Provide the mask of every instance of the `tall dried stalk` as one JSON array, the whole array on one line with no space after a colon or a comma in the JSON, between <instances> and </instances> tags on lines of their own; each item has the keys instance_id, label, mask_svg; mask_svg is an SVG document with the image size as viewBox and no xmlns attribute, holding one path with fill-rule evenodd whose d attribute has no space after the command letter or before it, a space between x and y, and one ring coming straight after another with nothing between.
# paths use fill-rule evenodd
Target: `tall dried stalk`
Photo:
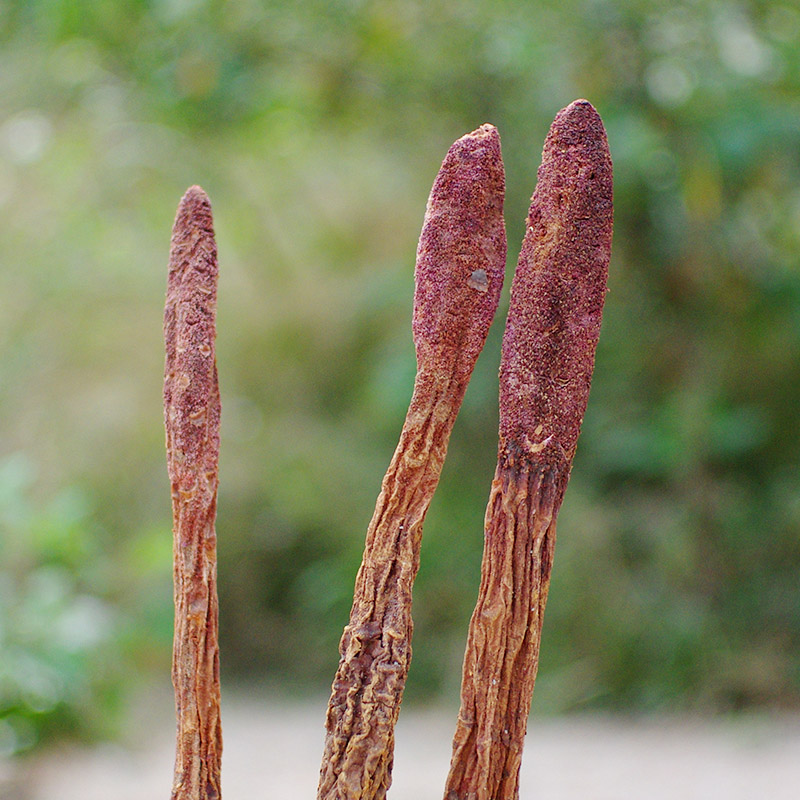
<instances>
[{"instance_id":1,"label":"tall dried stalk","mask_svg":"<svg viewBox=\"0 0 800 800\"><path fill-rule=\"evenodd\" d=\"M500 375L500 437L498 463L486 514L485 542L479 598L471 620L463 670L461 703L445 800L512 800L518 797L518 773L538 663L540 637L555 544L556 518L567 484L587 402L605 294L612 233L612 166L601 118L587 101L580 99L558 113L546 139L537 184L528 215L527 230L511 290L511 303L503 342Z\"/></svg>"},{"instance_id":2,"label":"tall dried stalk","mask_svg":"<svg viewBox=\"0 0 800 800\"><path fill-rule=\"evenodd\" d=\"M175 630L172 673L176 704L177 728L176 753L172 800L219 800L221 747L215 514L218 477L220 406L215 355L215 323L218 265L210 202L200 186L191 187L180 201L172 233L164 324L166 352L164 395L167 459L173 506Z\"/></svg>"},{"instance_id":3,"label":"tall dried stalk","mask_svg":"<svg viewBox=\"0 0 800 800\"><path fill-rule=\"evenodd\" d=\"M432 188L417 254L413 328L418 370L414 391L399 443L385 478L368 531L363 561L357 577L351 616L340 643L341 660L334 680L326 723L327 733L318 794L319 800L375 800L384 797L391 781L395 727L411 656L411 593L418 566L423 521L438 481L451 431L476 359L482 348L499 300L505 264L506 244L502 210L504 195L504 174L497 131L488 124L456 141L449 151Z\"/></svg>"}]
</instances>

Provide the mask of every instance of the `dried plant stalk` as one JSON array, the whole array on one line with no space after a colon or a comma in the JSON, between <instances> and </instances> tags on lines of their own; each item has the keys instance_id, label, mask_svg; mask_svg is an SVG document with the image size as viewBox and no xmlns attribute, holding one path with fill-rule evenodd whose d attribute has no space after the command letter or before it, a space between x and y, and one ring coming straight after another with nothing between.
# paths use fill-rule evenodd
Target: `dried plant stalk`
<instances>
[{"instance_id":1,"label":"dried plant stalk","mask_svg":"<svg viewBox=\"0 0 800 800\"><path fill-rule=\"evenodd\" d=\"M191 187L180 201L172 233L164 324L166 352L164 395L167 456L173 506L175 630L172 673L176 702L177 730L176 755L172 800L217 800L220 796L221 743L215 517L218 480L220 405L215 356L215 323L218 265L210 202L200 186Z\"/></svg>"},{"instance_id":2,"label":"dried plant stalk","mask_svg":"<svg viewBox=\"0 0 800 800\"><path fill-rule=\"evenodd\" d=\"M503 343L500 376L500 438L498 464L486 514L485 542L479 598L471 620L463 671L461 703L445 800L510 800L518 797L519 767L538 663L540 637L555 544L556 518L567 483L589 392L605 294L612 233L612 166L601 118L587 101L580 99L558 113L548 135L527 222L527 229L511 291L511 304Z\"/></svg>"},{"instance_id":3,"label":"dried plant stalk","mask_svg":"<svg viewBox=\"0 0 800 800\"><path fill-rule=\"evenodd\" d=\"M411 656L411 593L418 566L423 521L438 481L451 431L478 354L482 348L497 306L504 273L506 245L503 217L504 177L499 138L495 127L486 125L456 141L449 151L431 190L417 254L413 328L418 370L414 391L399 443L384 480L367 534L363 561L357 577L351 616L340 643L341 660L334 681L326 722L327 734L318 794L319 800L371 800L384 797L391 781L395 727Z\"/></svg>"}]
</instances>

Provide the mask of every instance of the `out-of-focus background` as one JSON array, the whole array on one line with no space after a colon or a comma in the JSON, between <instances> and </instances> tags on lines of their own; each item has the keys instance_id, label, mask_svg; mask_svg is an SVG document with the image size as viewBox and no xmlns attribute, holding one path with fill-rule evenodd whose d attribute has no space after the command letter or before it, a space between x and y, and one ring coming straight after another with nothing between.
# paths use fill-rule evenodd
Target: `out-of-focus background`
<instances>
[{"instance_id":1,"label":"out-of-focus background","mask_svg":"<svg viewBox=\"0 0 800 800\"><path fill-rule=\"evenodd\" d=\"M170 501L163 453L161 320L170 229L177 203L187 185L203 184L214 206L220 263L218 359L224 406L218 525L223 684L267 687L288 697L323 695L333 675L368 520L405 415L415 369L410 327L415 247L430 185L452 140L488 121L500 129L506 168L510 282L545 134L555 113L578 96L590 99L605 120L615 167L615 232L609 292L589 410L562 513L534 707L536 714L574 711L715 712L800 709L800 70L800 10L794 2L437 0L268 2L7 0L0 3L0 755L22 754L66 737L99 741L124 732L131 698L168 681L172 630ZM484 509L496 457L497 371L508 289L464 402L426 528L415 598L415 652L406 701L456 703L467 623L477 593Z\"/></svg>"}]
</instances>

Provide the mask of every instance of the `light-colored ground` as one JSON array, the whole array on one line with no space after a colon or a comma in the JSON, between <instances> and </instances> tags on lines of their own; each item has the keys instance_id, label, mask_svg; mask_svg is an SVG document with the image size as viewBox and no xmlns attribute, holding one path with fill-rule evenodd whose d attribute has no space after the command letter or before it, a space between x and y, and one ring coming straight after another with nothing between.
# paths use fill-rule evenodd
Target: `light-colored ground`
<instances>
[{"instance_id":1,"label":"light-colored ground","mask_svg":"<svg viewBox=\"0 0 800 800\"><path fill-rule=\"evenodd\" d=\"M543 721L533 718L529 726L521 782L521 800L662 800L697 800L738 799L795 800L800 797L800 717L766 717L713 721L666 718L637 721L604 717L574 717ZM229 800L260 798L314 798L323 734L324 698L315 703L289 705L272 699L234 695L223 700L224 759L223 764L223 796ZM2 800L150 800L167 797L171 785L172 735L168 703L151 715L152 729L133 750L110 746L59 751L25 765L6 786ZM402 714L397 736L394 782L390 795L394 800L440 800L447 767L454 715L449 711L408 709Z\"/></svg>"}]
</instances>

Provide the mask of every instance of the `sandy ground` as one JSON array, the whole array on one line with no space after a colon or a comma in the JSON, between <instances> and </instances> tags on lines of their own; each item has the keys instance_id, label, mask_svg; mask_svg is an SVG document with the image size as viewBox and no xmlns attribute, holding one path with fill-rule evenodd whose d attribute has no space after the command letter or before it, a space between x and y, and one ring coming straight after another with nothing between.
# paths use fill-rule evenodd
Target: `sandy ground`
<instances>
[{"instance_id":1,"label":"sandy ground","mask_svg":"<svg viewBox=\"0 0 800 800\"><path fill-rule=\"evenodd\" d=\"M532 718L529 728L521 779L521 799L557 798L561 800L675 800L750 800L755 797L773 800L798 800L800 792L800 717L765 717L724 720L650 719L637 721L608 717L575 717L541 720ZM325 700L293 705L262 697L226 696L223 702L224 755L223 766L223 793L226 798L314 798L322 743ZM64 749L20 765L0 764L0 799L5 800L150 800L167 797L171 784L173 733L168 701L161 708L146 714L149 732L140 734L137 747L106 746L90 749ZM389 794L395 800L440 800L447 767L454 715L451 711L410 709L403 712L398 728L393 790Z\"/></svg>"}]
</instances>

